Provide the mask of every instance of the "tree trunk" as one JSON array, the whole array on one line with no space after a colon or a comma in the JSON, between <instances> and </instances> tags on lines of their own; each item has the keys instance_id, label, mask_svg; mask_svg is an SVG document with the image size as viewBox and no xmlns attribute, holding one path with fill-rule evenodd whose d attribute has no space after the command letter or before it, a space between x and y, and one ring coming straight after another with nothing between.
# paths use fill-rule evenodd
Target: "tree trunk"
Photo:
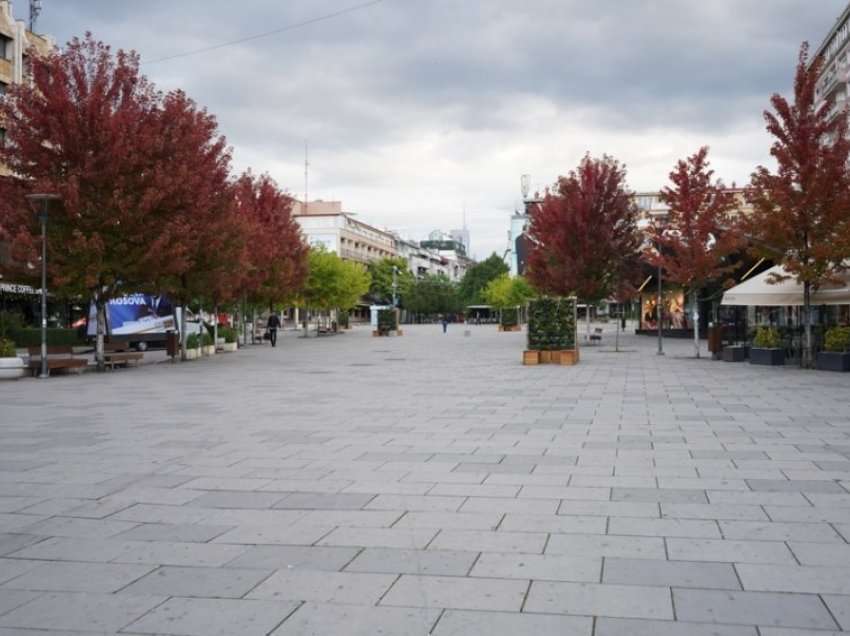
<instances>
[{"instance_id":1,"label":"tree trunk","mask_svg":"<svg viewBox=\"0 0 850 636\"><path fill-rule=\"evenodd\" d=\"M615 351L619 353L619 341L620 325L620 321L619 317L616 317L616 326L615 347Z\"/></svg>"},{"instance_id":2,"label":"tree trunk","mask_svg":"<svg viewBox=\"0 0 850 636\"><path fill-rule=\"evenodd\" d=\"M218 330L218 321L219 309L217 304L214 305L213 332L213 341L214 341L213 345L216 351L217 350Z\"/></svg>"},{"instance_id":3,"label":"tree trunk","mask_svg":"<svg viewBox=\"0 0 850 636\"><path fill-rule=\"evenodd\" d=\"M691 291L692 313L694 336L694 341L695 357L700 358L699 322L698 294L698 290L695 289Z\"/></svg>"},{"instance_id":4,"label":"tree trunk","mask_svg":"<svg viewBox=\"0 0 850 636\"><path fill-rule=\"evenodd\" d=\"M98 371L105 371L105 363L104 346L106 326L106 303L99 293L95 298L96 310L96 363Z\"/></svg>"},{"instance_id":5,"label":"tree trunk","mask_svg":"<svg viewBox=\"0 0 850 636\"><path fill-rule=\"evenodd\" d=\"M240 317L243 334L242 342L244 347L248 344L247 335L247 326L246 313L247 313L245 296L243 296L242 302L241 313Z\"/></svg>"},{"instance_id":6,"label":"tree trunk","mask_svg":"<svg viewBox=\"0 0 850 636\"><path fill-rule=\"evenodd\" d=\"M251 329L251 343L252 345L256 344L255 339L256 315L256 308L252 306Z\"/></svg>"},{"instance_id":7,"label":"tree trunk","mask_svg":"<svg viewBox=\"0 0 850 636\"><path fill-rule=\"evenodd\" d=\"M803 320L805 336L804 339L804 345L801 360L803 368L811 368L813 359L813 346L811 328L811 282L804 281L804 310Z\"/></svg>"},{"instance_id":8,"label":"tree trunk","mask_svg":"<svg viewBox=\"0 0 850 636\"><path fill-rule=\"evenodd\" d=\"M590 305L589 301L585 303L586 311L586 342L590 345L591 326Z\"/></svg>"},{"instance_id":9,"label":"tree trunk","mask_svg":"<svg viewBox=\"0 0 850 636\"><path fill-rule=\"evenodd\" d=\"M186 318L187 308L185 304L181 306L180 331L180 337L181 361L185 361L187 359L186 355L187 337Z\"/></svg>"}]
</instances>

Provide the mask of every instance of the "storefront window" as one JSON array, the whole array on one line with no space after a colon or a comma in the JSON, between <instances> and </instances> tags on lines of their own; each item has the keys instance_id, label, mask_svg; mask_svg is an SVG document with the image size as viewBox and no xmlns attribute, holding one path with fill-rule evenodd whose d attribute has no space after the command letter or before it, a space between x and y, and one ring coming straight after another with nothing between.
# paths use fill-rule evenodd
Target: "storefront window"
<instances>
[{"instance_id":1,"label":"storefront window","mask_svg":"<svg viewBox=\"0 0 850 636\"><path fill-rule=\"evenodd\" d=\"M686 310L684 294L682 290L665 290L662 295L662 304L661 317L663 329L687 329L691 327ZM643 295L641 301L641 329L657 329L658 325L657 297L653 295Z\"/></svg>"}]
</instances>

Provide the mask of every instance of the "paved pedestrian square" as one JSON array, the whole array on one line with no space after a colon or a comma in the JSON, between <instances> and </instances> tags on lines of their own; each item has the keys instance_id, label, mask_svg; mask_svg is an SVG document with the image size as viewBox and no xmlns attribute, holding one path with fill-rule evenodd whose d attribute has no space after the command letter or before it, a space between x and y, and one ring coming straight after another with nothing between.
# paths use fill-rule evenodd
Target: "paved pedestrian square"
<instances>
[{"instance_id":1,"label":"paved pedestrian square","mask_svg":"<svg viewBox=\"0 0 850 636\"><path fill-rule=\"evenodd\" d=\"M584 348L578 367L520 366L525 334L497 333L494 326L455 326L408 326L403 337L373 338L367 329L307 340L287 331L276 349L261 345L187 364L157 363L130 370L0 383L0 634L361 635L557 634L561 636L798 636L850 632L850 375L693 359L691 342L666 340L666 357L655 356L655 339L623 335L615 353L613 325L606 325L602 345Z\"/></svg>"}]
</instances>

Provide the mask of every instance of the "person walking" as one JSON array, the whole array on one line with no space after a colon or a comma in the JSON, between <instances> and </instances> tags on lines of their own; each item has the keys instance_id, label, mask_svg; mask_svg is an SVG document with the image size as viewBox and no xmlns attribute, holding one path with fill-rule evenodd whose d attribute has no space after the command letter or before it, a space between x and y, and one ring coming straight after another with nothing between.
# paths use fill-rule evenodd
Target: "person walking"
<instances>
[{"instance_id":1,"label":"person walking","mask_svg":"<svg viewBox=\"0 0 850 636\"><path fill-rule=\"evenodd\" d=\"M445 334L447 333L447 329L448 321L447 317L444 315L441 320L441 322L444 335Z\"/></svg>"},{"instance_id":2,"label":"person walking","mask_svg":"<svg viewBox=\"0 0 850 636\"><path fill-rule=\"evenodd\" d=\"M267 328L269 335L269 337L272 347L276 347L277 335L277 331L281 324L280 320L276 313L272 313L269 317L267 323Z\"/></svg>"}]
</instances>

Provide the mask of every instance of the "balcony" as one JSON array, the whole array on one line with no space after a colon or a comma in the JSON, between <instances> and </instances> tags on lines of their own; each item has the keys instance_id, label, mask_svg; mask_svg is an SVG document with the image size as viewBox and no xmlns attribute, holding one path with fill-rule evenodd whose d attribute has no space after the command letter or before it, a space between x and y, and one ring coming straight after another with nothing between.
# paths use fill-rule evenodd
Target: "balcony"
<instances>
[{"instance_id":1,"label":"balcony","mask_svg":"<svg viewBox=\"0 0 850 636\"><path fill-rule=\"evenodd\" d=\"M352 249L348 248L340 248L340 257L349 260L364 263L369 263L372 259L368 257L366 253L359 250Z\"/></svg>"}]
</instances>

